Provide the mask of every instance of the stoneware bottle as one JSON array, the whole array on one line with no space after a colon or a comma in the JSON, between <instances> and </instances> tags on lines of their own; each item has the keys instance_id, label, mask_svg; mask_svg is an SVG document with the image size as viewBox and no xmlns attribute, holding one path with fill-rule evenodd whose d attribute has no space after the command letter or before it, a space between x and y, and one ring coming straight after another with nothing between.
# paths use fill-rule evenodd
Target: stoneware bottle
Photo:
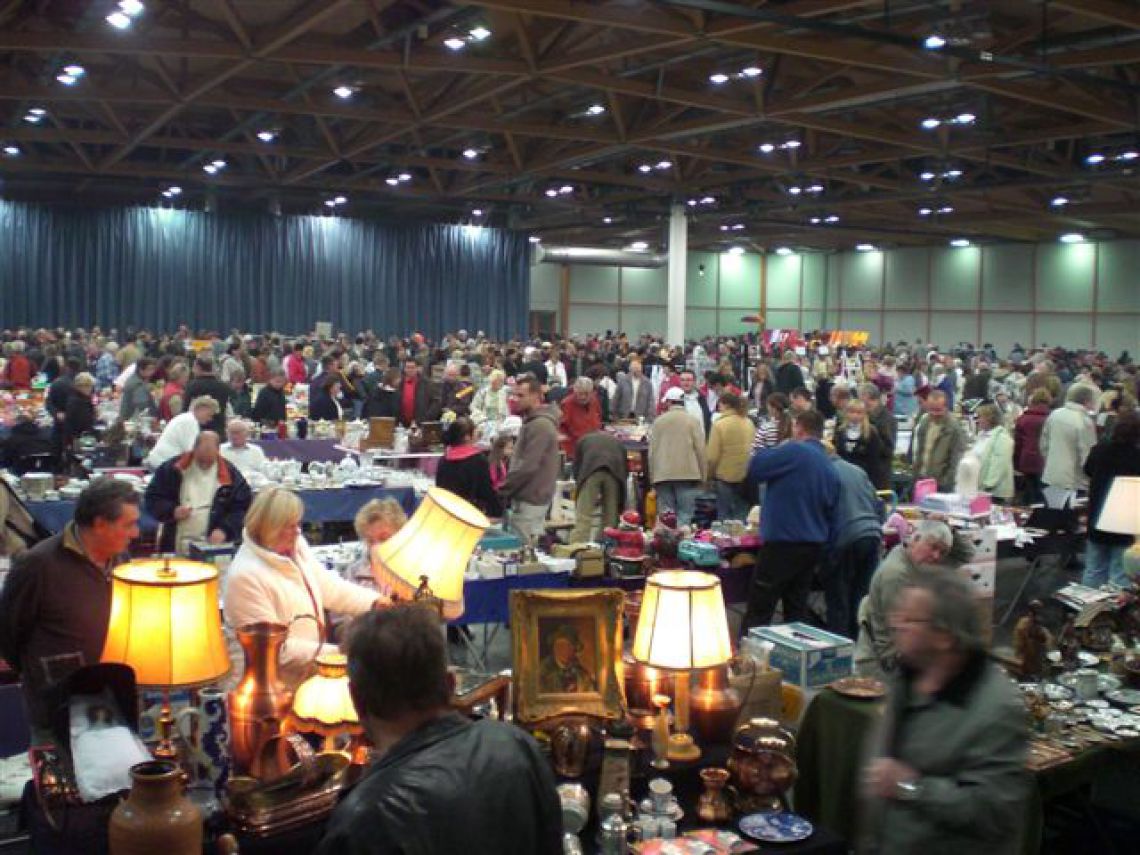
<instances>
[{"instance_id":1,"label":"stoneware bottle","mask_svg":"<svg viewBox=\"0 0 1140 855\"><path fill-rule=\"evenodd\" d=\"M109 831L110 851L114 855L201 855L203 842L203 819L199 809L185 796L181 771L175 763L168 761L148 761L131 767L132 788L127 798L116 807L110 818Z\"/></svg>"}]
</instances>

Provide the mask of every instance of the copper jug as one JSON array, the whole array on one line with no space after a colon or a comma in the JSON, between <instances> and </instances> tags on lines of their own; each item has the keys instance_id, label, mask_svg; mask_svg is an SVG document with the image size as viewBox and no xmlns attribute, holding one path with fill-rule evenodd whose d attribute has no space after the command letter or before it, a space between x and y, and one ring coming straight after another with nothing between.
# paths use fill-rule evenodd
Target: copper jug
<instances>
[{"instance_id":1,"label":"copper jug","mask_svg":"<svg viewBox=\"0 0 1140 855\"><path fill-rule=\"evenodd\" d=\"M232 740L231 745L235 774L248 774L254 759L267 739L280 733L292 703L292 693L278 678L278 667L280 651L289 633L285 625L264 622L247 625L235 630L235 634L244 652L245 668L241 681L229 696L229 711Z\"/></svg>"},{"instance_id":2,"label":"copper jug","mask_svg":"<svg viewBox=\"0 0 1140 855\"><path fill-rule=\"evenodd\" d=\"M115 808L109 822L109 842L112 855L198 855L202 852L203 830L201 811L184 795L181 771L176 763L164 761L148 761L131 767L132 787L128 797Z\"/></svg>"}]
</instances>

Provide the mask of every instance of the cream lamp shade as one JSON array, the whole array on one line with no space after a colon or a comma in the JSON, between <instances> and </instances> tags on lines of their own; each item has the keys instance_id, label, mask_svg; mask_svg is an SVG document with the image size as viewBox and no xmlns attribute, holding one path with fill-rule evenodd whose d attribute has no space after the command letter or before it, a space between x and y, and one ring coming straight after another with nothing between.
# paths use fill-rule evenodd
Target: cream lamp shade
<instances>
[{"instance_id":1,"label":"cream lamp shade","mask_svg":"<svg viewBox=\"0 0 1140 855\"><path fill-rule=\"evenodd\" d=\"M1140 536L1140 477L1132 476L1115 476L1095 525L1097 529L1107 532Z\"/></svg>"},{"instance_id":2,"label":"cream lamp shade","mask_svg":"<svg viewBox=\"0 0 1140 855\"><path fill-rule=\"evenodd\" d=\"M412 517L388 540L373 547L371 557L374 571L379 581L396 583L396 593L403 599L411 599L425 583L432 595L443 603L443 617L453 619L463 613L463 584L469 559L489 523L486 517L473 505L454 493L437 487L429 489Z\"/></svg>"},{"instance_id":3,"label":"cream lamp shade","mask_svg":"<svg viewBox=\"0 0 1140 855\"><path fill-rule=\"evenodd\" d=\"M697 670L722 665L732 657L732 651L726 612L719 579L712 574L690 571L661 571L649 577L646 584L632 651L634 659L651 667L677 671Z\"/></svg>"},{"instance_id":4,"label":"cream lamp shade","mask_svg":"<svg viewBox=\"0 0 1140 855\"><path fill-rule=\"evenodd\" d=\"M359 728L359 719L349 691L346 655L338 653L328 653L317 656L317 672L298 687L293 698L293 716L302 729L314 731L329 736Z\"/></svg>"},{"instance_id":5,"label":"cream lamp shade","mask_svg":"<svg viewBox=\"0 0 1140 855\"><path fill-rule=\"evenodd\" d=\"M133 561L113 569L111 614L101 661L124 663L134 668L137 684L142 687L168 689L199 687L214 682L227 674L231 668L222 631L218 592L218 570L210 564L176 558Z\"/></svg>"}]
</instances>

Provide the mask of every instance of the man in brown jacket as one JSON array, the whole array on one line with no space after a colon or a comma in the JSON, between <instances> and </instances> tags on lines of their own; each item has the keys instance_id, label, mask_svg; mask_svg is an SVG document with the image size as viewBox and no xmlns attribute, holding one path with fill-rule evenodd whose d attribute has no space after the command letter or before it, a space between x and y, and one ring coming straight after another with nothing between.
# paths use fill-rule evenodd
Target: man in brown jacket
<instances>
[{"instance_id":1,"label":"man in brown jacket","mask_svg":"<svg viewBox=\"0 0 1140 855\"><path fill-rule=\"evenodd\" d=\"M507 476L499 492L505 507L509 507L509 525L521 537L532 544L544 533L546 514L554 494L561 461L558 443L558 428L561 412L556 406L543 404L541 383L531 375L516 382L514 393L518 411L524 422L518 437Z\"/></svg>"},{"instance_id":2,"label":"man in brown jacket","mask_svg":"<svg viewBox=\"0 0 1140 855\"><path fill-rule=\"evenodd\" d=\"M650 436L649 451L649 469L652 482L657 493L658 514L670 509L677 514L678 522L684 526L691 522L700 485L707 477L705 442L703 426L686 411L683 392L679 387L666 391L664 402L668 408L654 423Z\"/></svg>"}]
</instances>

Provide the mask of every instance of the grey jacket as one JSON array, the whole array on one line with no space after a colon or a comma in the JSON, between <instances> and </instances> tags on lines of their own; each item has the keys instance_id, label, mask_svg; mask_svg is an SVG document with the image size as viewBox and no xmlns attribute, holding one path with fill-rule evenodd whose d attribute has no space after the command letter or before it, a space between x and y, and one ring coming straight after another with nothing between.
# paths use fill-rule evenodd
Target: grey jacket
<instances>
[{"instance_id":1,"label":"grey jacket","mask_svg":"<svg viewBox=\"0 0 1140 855\"><path fill-rule=\"evenodd\" d=\"M980 652L972 655L959 675L933 697L921 697L911 690L912 675L904 671L891 690L877 756L893 758L919 771L919 793L913 801L870 800L866 839L861 851L873 853L920 853L924 855L957 855L968 852L989 855L1013 855L1020 852L1024 810L1031 782L1024 766L1028 739L1024 706L1009 679Z\"/></svg>"},{"instance_id":2,"label":"grey jacket","mask_svg":"<svg viewBox=\"0 0 1140 855\"><path fill-rule=\"evenodd\" d=\"M651 422L655 418L656 412L655 396L652 383L647 376L642 376L637 392L636 400L634 400L632 378L627 374L621 374L616 381L616 388L611 408L611 414L614 419L624 419L630 416L643 418L647 422Z\"/></svg>"},{"instance_id":3,"label":"grey jacket","mask_svg":"<svg viewBox=\"0 0 1140 855\"><path fill-rule=\"evenodd\" d=\"M1083 470L1084 463L1090 451L1096 442L1096 431L1092 419L1079 403L1069 402L1049 415L1043 427L1039 444L1045 463L1042 481L1049 486L1072 490L1088 488L1088 479Z\"/></svg>"},{"instance_id":4,"label":"grey jacket","mask_svg":"<svg viewBox=\"0 0 1140 855\"><path fill-rule=\"evenodd\" d=\"M840 481L838 524L839 532L834 548L839 550L862 538L882 536L882 523L875 489L865 471L859 467L836 456L832 462Z\"/></svg>"},{"instance_id":5,"label":"grey jacket","mask_svg":"<svg viewBox=\"0 0 1140 855\"><path fill-rule=\"evenodd\" d=\"M940 432L930 449L926 450L930 435L931 419L924 415L919 422L912 439L911 458L915 465L914 474L916 480L921 478L932 477L936 479L940 492L954 492L958 465L966 449L966 434L959 421L951 414L947 414L943 420ZM919 471L918 462L923 461L922 471Z\"/></svg>"},{"instance_id":6,"label":"grey jacket","mask_svg":"<svg viewBox=\"0 0 1140 855\"><path fill-rule=\"evenodd\" d=\"M120 406L119 418L125 421L140 413L148 415L157 415L158 410L148 382L136 374L132 374L127 380L124 385Z\"/></svg>"},{"instance_id":7,"label":"grey jacket","mask_svg":"<svg viewBox=\"0 0 1140 855\"><path fill-rule=\"evenodd\" d=\"M519 434L506 479L499 491L506 500L515 500L534 505L548 505L553 498L561 462L558 440L558 427L562 413L556 405L543 405L532 411L526 418Z\"/></svg>"}]
</instances>

